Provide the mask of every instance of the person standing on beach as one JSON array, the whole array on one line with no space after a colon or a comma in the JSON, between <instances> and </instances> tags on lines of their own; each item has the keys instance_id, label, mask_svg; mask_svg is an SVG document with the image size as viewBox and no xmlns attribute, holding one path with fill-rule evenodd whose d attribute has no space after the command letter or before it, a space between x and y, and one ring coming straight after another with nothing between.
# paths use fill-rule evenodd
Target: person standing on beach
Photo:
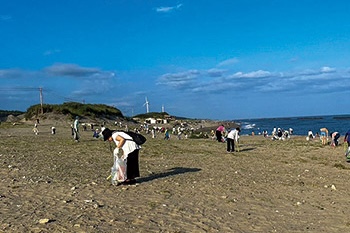
<instances>
[{"instance_id":1,"label":"person standing on beach","mask_svg":"<svg viewBox=\"0 0 350 233\"><path fill-rule=\"evenodd\" d=\"M168 129L165 129L164 138L164 140L170 140L170 134Z\"/></svg>"},{"instance_id":2,"label":"person standing on beach","mask_svg":"<svg viewBox=\"0 0 350 233\"><path fill-rule=\"evenodd\" d=\"M152 138L156 138L156 133L154 128L152 128L151 131Z\"/></svg>"},{"instance_id":3,"label":"person standing on beach","mask_svg":"<svg viewBox=\"0 0 350 233\"><path fill-rule=\"evenodd\" d=\"M52 135L56 134L56 129L53 125L51 128L51 134L54 134Z\"/></svg>"},{"instance_id":4,"label":"person standing on beach","mask_svg":"<svg viewBox=\"0 0 350 233\"><path fill-rule=\"evenodd\" d=\"M227 152L235 152L235 142L238 143L240 129L238 126L237 128L230 131L227 136Z\"/></svg>"},{"instance_id":5,"label":"person standing on beach","mask_svg":"<svg viewBox=\"0 0 350 233\"><path fill-rule=\"evenodd\" d=\"M79 134L79 118L77 115L73 124L73 139L77 142L79 142L80 135Z\"/></svg>"},{"instance_id":6,"label":"person standing on beach","mask_svg":"<svg viewBox=\"0 0 350 233\"><path fill-rule=\"evenodd\" d=\"M140 176L139 167L139 151L141 147L134 142L131 137L127 133L120 131L113 131L105 127L102 132L103 137L104 141L114 142L116 146L113 152L113 156L120 156L126 163L126 175L125 180L121 181L118 185L123 184L123 185L128 184L136 184L136 178Z\"/></svg>"},{"instance_id":7,"label":"person standing on beach","mask_svg":"<svg viewBox=\"0 0 350 233\"><path fill-rule=\"evenodd\" d=\"M223 142L223 141L222 137L225 131L225 128L223 124L219 126L216 130L216 137L218 142Z\"/></svg>"},{"instance_id":8,"label":"person standing on beach","mask_svg":"<svg viewBox=\"0 0 350 233\"><path fill-rule=\"evenodd\" d=\"M348 147L348 149L346 151L345 156L349 156L348 155L350 151L350 131L349 129L345 135L344 139L344 143L347 143Z\"/></svg>"}]
</instances>

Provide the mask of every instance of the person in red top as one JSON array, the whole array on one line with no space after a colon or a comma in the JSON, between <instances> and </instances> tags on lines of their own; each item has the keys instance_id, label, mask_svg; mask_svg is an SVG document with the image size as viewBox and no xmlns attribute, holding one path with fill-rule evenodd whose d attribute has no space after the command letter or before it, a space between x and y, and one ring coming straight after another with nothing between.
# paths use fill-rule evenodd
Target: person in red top
<instances>
[{"instance_id":1,"label":"person in red top","mask_svg":"<svg viewBox=\"0 0 350 233\"><path fill-rule=\"evenodd\" d=\"M224 125L220 125L216 130L216 137L218 142L223 142L223 141L222 137L225 131L225 129Z\"/></svg>"}]
</instances>

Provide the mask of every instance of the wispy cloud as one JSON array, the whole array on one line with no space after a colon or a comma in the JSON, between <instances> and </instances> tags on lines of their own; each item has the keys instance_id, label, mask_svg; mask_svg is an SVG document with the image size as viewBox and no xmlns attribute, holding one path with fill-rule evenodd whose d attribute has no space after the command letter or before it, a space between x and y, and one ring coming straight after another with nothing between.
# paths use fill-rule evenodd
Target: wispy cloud
<instances>
[{"instance_id":1,"label":"wispy cloud","mask_svg":"<svg viewBox=\"0 0 350 233\"><path fill-rule=\"evenodd\" d=\"M8 21L12 20L12 16L8 15L0 15L0 21Z\"/></svg>"},{"instance_id":2,"label":"wispy cloud","mask_svg":"<svg viewBox=\"0 0 350 233\"><path fill-rule=\"evenodd\" d=\"M249 72L249 73L238 72L231 76L233 78L259 78L270 77L272 75L271 72L262 70L258 70L258 71Z\"/></svg>"},{"instance_id":3,"label":"wispy cloud","mask_svg":"<svg viewBox=\"0 0 350 233\"><path fill-rule=\"evenodd\" d=\"M179 4L175 6L160 7L156 8L156 12L163 13L167 13L172 11L177 10L181 8L183 4Z\"/></svg>"},{"instance_id":4,"label":"wispy cloud","mask_svg":"<svg viewBox=\"0 0 350 233\"><path fill-rule=\"evenodd\" d=\"M48 56L59 53L62 51L58 49L54 49L52 50L48 50L43 53L45 55L43 56Z\"/></svg>"},{"instance_id":5,"label":"wispy cloud","mask_svg":"<svg viewBox=\"0 0 350 233\"><path fill-rule=\"evenodd\" d=\"M226 60L225 60L221 62L216 66L220 67L225 66L230 66L239 62L238 58L231 58Z\"/></svg>"},{"instance_id":6,"label":"wispy cloud","mask_svg":"<svg viewBox=\"0 0 350 233\"><path fill-rule=\"evenodd\" d=\"M113 72L106 72L96 68L88 68L79 66L75 64L55 64L51 66L44 69L44 73L45 72L50 75L54 76L58 76L79 77L83 77L94 76L105 77L106 75L111 77L115 76Z\"/></svg>"},{"instance_id":7,"label":"wispy cloud","mask_svg":"<svg viewBox=\"0 0 350 233\"><path fill-rule=\"evenodd\" d=\"M321 70L322 73L331 73L336 72L336 69L335 68L327 67L322 67Z\"/></svg>"},{"instance_id":8,"label":"wispy cloud","mask_svg":"<svg viewBox=\"0 0 350 233\"><path fill-rule=\"evenodd\" d=\"M321 67L319 70L309 69L304 70L299 72L293 75L296 76L303 77L305 78L313 76L318 76L324 74L335 73L337 69L329 67L325 66L326 67Z\"/></svg>"},{"instance_id":9,"label":"wispy cloud","mask_svg":"<svg viewBox=\"0 0 350 233\"><path fill-rule=\"evenodd\" d=\"M0 78L6 78L10 79L15 78L23 77L23 71L15 69L6 69L8 70L4 69L6 70L0 70Z\"/></svg>"},{"instance_id":10,"label":"wispy cloud","mask_svg":"<svg viewBox=\"0 0 350 233\"><path fill-rule=\"evenodd\" d=\"M260 70L248 72L239 72L231 73L227 70L215 69L210 69L204 72L200 72L197 70L178 73L170 73L163 75L159 78L158 83L167 86L171 88L191 91L193 93L221 93L226 91L239 90L238 94L246 95L247 91L253 92L270 93L276 94L277 93L314 93L322 91L334 92L338 86L336 83L343 83L342 80L348 79L350 75L347 71L337 72L335 68L324 66L317 70L302 70L298 72L273 72L264 70ZM211 77L211 79L204 79L205 75ZM183 88L187 86L188 88Z\"/></svg>"},{"instance_id":11,"label":"wispy cloud","mask_svg":"<svg viewBox=\"0 0 350 233\"><path fill-rule=\"evenodd\" d=\"M198 76L201 73L197 70L189 70L189 71L177 73L168 73L161 76L158 80L158 84L164 85L176 88L181 88L190 86Z\"/></svg>"},{"instance_id":12,"label":"wispy cloud","mask_svg":"<svg viewBox=\"0 0 350 233\"><path fill-rule=\"evenodd\" d=\"M290 59L289 58L289 62L293 62L291 63L296 62L300 59L298 57L294 57Z\"/></svg>"},{"instance_id":13,"label":"wispy cloud","mask_svg":"<svg viewBox=\"0 0 350 233\"><path fill-rule=\"evenodd\" d=\"M210 77L222 77L226 71L227 70L222 69L212 68L213 69L209 69L207 72Z\"/></svg>"}]
</instances>

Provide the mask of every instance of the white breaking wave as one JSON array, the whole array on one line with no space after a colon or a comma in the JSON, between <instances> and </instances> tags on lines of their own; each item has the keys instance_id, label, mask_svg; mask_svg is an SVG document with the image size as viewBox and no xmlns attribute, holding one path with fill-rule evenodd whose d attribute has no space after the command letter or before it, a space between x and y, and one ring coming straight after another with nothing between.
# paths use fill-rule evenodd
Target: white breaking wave
<instances>
[{"instance_id":1,"label":"white breaking wave","mask_svg":"<svg viewBox=\"0 0 350 233\"><path fill-rule=\"evenodd\" d=\"M253 129L254 128L256 124L248 124L246 125L245 125L241 128L246 129Z\"/></svg>"}]
</instances>

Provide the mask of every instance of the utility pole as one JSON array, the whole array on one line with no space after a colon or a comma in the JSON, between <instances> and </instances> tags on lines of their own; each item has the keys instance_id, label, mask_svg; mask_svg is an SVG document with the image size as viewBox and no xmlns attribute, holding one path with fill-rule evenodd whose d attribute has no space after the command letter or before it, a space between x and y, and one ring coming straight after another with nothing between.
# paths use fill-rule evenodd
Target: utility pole
<instances>
[{"instance_id":1,"label":"utility pole","mask_svg":"<svg viewBox=\"0 0 350 233\"><path fill-rule=\"evenodd\" d=\"M42 88L41 87L39 88L40 94L40 98L41 110L41 114L43 114L43 99Z\"/></svg>"}]
</instances>

